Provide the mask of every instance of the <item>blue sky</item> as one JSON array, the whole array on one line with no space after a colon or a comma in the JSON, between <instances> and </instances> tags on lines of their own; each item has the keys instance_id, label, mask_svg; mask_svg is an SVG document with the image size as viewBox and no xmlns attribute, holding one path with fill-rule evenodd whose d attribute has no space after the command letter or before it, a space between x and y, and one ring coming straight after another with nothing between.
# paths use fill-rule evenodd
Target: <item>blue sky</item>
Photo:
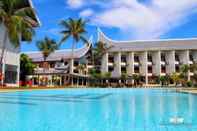
<instances>
[{"instance_id":1,"label":"blue sky","mask_svg":"<svg viewBox=\"0 0 197 131\"><path fill-rule=\"evenodd\" d=\"M197 37L197 0L179 0L179 2L176 0L33 0L34 6L37 12L39 18L41 22L41 27L36 28L36 35L32 43L23 43L21 49L23 51L33 51L37 50L36 46L35 44L37 40L43 39L44 36L47 36L59 41L61 37L59 33L61 29L58 24L60 20L69 18L70 17L75 18L79 18L81 17L89 20L87 27L88 32L87 35L88 39L92 34L95 41L97 38L96 28L100 27L105 34L109 37L115 40L139 40L162 39L187 38ZM61 49L70 48L72 43L69 40L62 45ZM82 46L81 42L78 47Z\"/></svg>"}]
</instances>

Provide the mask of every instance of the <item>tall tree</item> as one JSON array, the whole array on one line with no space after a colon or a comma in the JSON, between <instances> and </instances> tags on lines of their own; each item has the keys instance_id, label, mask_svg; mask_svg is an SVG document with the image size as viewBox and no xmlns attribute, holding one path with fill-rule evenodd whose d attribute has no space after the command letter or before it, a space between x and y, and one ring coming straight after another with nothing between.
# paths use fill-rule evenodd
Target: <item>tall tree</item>
<instances>
[{"instance_id":1,"label":"tall tree","mask_svg":"<svg viewBox=\"0 0 197 131\"><path fill-rule=\"evenodd\" d=\"M107 44L100 41L96 43L93 49L93 56L94 60L93 58L94 62L92 62L96 65L99 65L99 61L97 60L100 60L104 54L104 52L105 54L108 49L107 45L105 45Z\"/></svg>"},{"instance_id":2,"label":"tall tree","mask_svg":"<svg viewBox=\"0 0 197 131\"><path fill-rule=\"evenodd\" d=\"M186 64L185 64L181 66L181 72L184 80L187 81L188 80L188 76L189 74L188 73L190 69L190 66Z\"/></svg>"},{"instance_id":3,"label":"tall tree","mask_svg":"<svg viewBox=\"0 0 197 131\"><path fill-rule=\"evenodd\" d=\"M45 63L47 59L50 54L54 52L54 51L58 49L58 45L55 40L51 39L47 37L45 37L44 40L37 41L37 45L38 49L42 52L44 61Z\"/></svg>"},{"instance_id":4,"label":"tall tree","mask_svg":"<svg viewBox=\"0 0 197 131\"><path fill-rule=\"evenodd\" d=\"M71 58L70 73L73 73L72 69L71 69L73 65L74 49L76 45L79 41L81 41L87 44L88 42L85 36L86 31L87 32L85 28L87 21L80 19L82 18L78 19L74 19L70 18L66 20L62 20L60 23L60 25L62 28L61 34L63 35L62 40L61 38L60 44L61 44L66 41L69 39L67 38L71 38L73 42L72 43L72 47Z\"/></svg>"},{"instance_id":5,"label":"tall tree","mask_svg":"<svg viewBox=\"0 0 197 131\"><path fill-rule=\"evenodd\" d=\"M35 63L34 65L31 59L25 54L21 54L20 57L20 79L21 81L25 81L26 80L26 76L28 75L32 75L34 71L34 70L36 67Z\"/></svg>"},{"instance_id":6,"label":"tall tree","mask_svg":"<svg viewBox=\"0 0 197 131\"><path fill-rule=\"evenodd\" d=\"M9 40L14 46L15 47L19 47L20 43L20 42L22 39L26 41L31 41L34 34L34 32L33 27L36 26L37 23L35 19L34 18L34 10L30 7L26 7L24 3L24 0L0 0L0 24L4 29L5 30L3 34L3 43L0 43L2 46L2 50L0 56L1 72L0 72L2 75L2 69L3 59L6 47L7 41Z\"/></svg>"}]
</instances>

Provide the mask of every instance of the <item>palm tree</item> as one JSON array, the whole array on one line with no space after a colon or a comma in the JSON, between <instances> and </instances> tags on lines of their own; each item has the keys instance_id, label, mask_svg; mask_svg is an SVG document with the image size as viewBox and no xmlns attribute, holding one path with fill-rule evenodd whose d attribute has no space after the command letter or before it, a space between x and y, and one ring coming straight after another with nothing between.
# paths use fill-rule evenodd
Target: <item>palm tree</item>
<instances>
[{"instance_id":1,"label":"palm tree","mask_svg":"<svg viewBox=\"0 0 197 131\"><path fill-rule=\"evenodd\" d=\"M20 57L20 80L24 82L26 80L26 76L28 75L32 75L34 71L34 70L36 67L36 66L29 57L25 54L21 54Z\"/></svg>"},{"instance_id":2,"label":"palm tree","mask_svg":"<svg viewBox=\"0 0 197 131\"><path fill-rule=\"evenodd\" d=\"M197 63L192 63L194 64L190 65L190 71L191 71L195 74L197 74Z\"/></svg>"},{"instance_id":3,"label":"palm tree","mask_svg":"<svg viewBox=\"0 0 197 131\"><path fill-rule=\"evenodd\" d=\"M187 81L188 79L188 73L190 69L189 65L185 64L181 66L181 73L182 73L185 80Z\"/></svg>"},{"instance_id":4,"label":"palm tree","mask_svg":"<svg viewBox=\"0 0 197 131\"><path fill-rule=\"evenodd\" d=\"M45 37L44 40L37 41L37 45L38 49L42 52L44 60L45 63L47 59L50 54L54 52L54 51L58 49L58 46L55 40L51 39L47 37Z\"/></svg>"},{"instance_id":5,"label":"palm tree","mask_svg":"<svg viewBox=\"0 0 197 131\"><path fill-rule=\"evenodd\" d=\"M195 86L197 82L197 63L196 62L191 65L190 66L190 71L194 73L193 77Z\"/></svg>"},{"instance_id":6,"label":"palm tree","mask_svg":"<svg viewBox=\"0 0 197 131\"><path fill-rule=\"evenodd\" d=\"M164 76L160 76L159 78L159 82L160 81L162 86L164 86L166 82L166 77Z\"/></svg>"},{"instance_id":7,"label":"palm tree","mask_svg":"<svg viewBox=\"0 0 197 131\"><path fill-rule=\"evenodd\" d=\"M3 38L2 49L0 58L1 70L0 68L0 72L2 76L2 71L3 59L6 47L6 44L8 40L11 42L14 47L19 47L20 45L20 41L23 40L27 41L31 41L34 34L34 32L33 27L37 25L38 24L34 16L34 11L31 7L27 7L24 5L24 1L20 0L0 0L0 24L4 26L5 31L3 34Z\"/></svg>"},{"instance_id":8,"label":"palm tree","mask_svg":"<svg viewBox=\"0 0 197 131\"><path fill-rule=\"evenodd\" d=\"M137 86L140 82L141 77L140 79L141 76L136 74L135 74L131 76L133 77L132 78L134 81L134 85Z\"/></svg>"},{"instance_id":9,"label":"palm tree","mask_svg":"<svg viewBox=\"0 0 197 131\"><path fill-rule=\"evenodd\" d=\"M70 18L66 20L62 20L60 23L61 27L62 25L63 31L62 29L61 33L63 36L60 42L60 44L61 44L66 41L69 39L67 38L71 38L73 42L72 45L71 59L70 64L70 73L73 73L73 68L72 70L73 65L74 49L76 45L79 41L83 41L84 43L88 43L88 42L84 35L85 35L86 31L85 28L87 21L82 20L81 18L79 19L74 19Z\"/></svg>"},{"instance_id":10,"label":"palm tree","mask_svg":"<svg viewBox=\"0 0 197 131\"><path fill-rule=\"evenodd\" d=\"M97 61L101 59L101 58L107 51L110 47L107 47L107 44L100 41L96 43L94 48L93 49L93 58L94 58L93 62L95 65L99 65L99 61Z\"/></svg>"}]
</instances>

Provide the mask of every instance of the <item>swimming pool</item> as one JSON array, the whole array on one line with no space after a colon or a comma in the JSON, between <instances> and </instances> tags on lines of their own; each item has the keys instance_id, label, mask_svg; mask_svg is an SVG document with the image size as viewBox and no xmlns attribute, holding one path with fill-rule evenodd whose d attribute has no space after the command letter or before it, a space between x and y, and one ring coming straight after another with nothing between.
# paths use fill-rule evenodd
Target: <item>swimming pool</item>
<instances>
[{"instance_id":1,"label":"swimming pool","mask_svg":"<svg viewBox=\"0 0 197 131\"><path fill-rule=\"evenodd\" d=\"M63 89L61 90L29 91L22 92L0 93L0 130L3 131L197 131L197 95L177 93L173 90L145 89ZM184 123L175 124L171 123L170 119L175 117L184 119Z\"/></svg>"}]
</instances>

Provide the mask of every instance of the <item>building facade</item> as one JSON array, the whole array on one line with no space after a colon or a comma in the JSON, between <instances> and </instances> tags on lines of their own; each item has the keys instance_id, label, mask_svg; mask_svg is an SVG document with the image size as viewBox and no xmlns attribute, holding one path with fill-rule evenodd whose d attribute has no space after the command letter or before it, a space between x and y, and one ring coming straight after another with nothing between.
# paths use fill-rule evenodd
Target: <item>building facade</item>
<instances>
[{"instance_id":1,"label":"building facade","mask_svg":"<svg viewBox=\"0 0 197 131\"><path fill-rule=\"evenodd\" d=\"M19 84L20 66L20 47L17 48L16 49L10 41L8 36L6 39L6 44L3 43L4 37L4 36L6 29L4 25L2 24L0 24L0 54L2 51L3 45L7 45L5 47L5 53L4 53L2 65L0 67L2 68L3 80L2 78L1 83L3 83L7 85L8 86L18 86ZM33 8L33 6L31 0L24 0L22 4L21 2L21 6L27 7L28 6ZM37 23L34 25L35 27L39 25L39 21L34 13L34 12L32 13L34 14L33 18Z\"/></svg>"},{"instance_id":2,"label":"building facade","mask_svg":"<svg viewBox=\"0 0 197 131\"><path fill-rule=\"evenodd\" d=\"M170 75L174 73L180 73L180 69L182 65L191 65L197 62L197 39L185 39L163 40L141 41L116 41L112 40L105 35L101 30L98 30L98 40L106 45L107 49L100 60L95 61L99 61L100 65L95 65L101 74L111 73L111 79L120 80L125 73L128 76L139 75L143 77L143 84L146 85L159 84L155 81L158 77L163 76ZM85 78L90 76L89 74L90 70L94 68L91 57L92 41L90 41L88 45L83 47L79 49L74 50L74 54L72 58L71 50L60 50L53 53L47 58L48 68L44 67L44 60L41 52L28 52L27 54L33 61L37 66L34 74L29 78L33 80L33 84L36 85L48 84L49 85L64 85L70 82L68 75L82 76ZM189 71L188 74L188 80L192 80L195 72ZM85 65L83 71L78 67L82 64ZM43 79L47 79L47 83L44 81L43 83Z\"/></svg>"},{"instance_id":3,"label":"building facade","mask_svg":"<svg viewBox=\"0 0 197 131\"><path fill-rule=\"evenodd\" d=\"M42 53L38 51L24 53L26 54L32 59L33 63L37 65L37 67L35 70L33 75L29 76L29 79L31 79L33 83L31 84L36 85L47 85L51 86L58 85L64 85L69 84L71 83L70 78L71 75L76 76L83 77L87 77L88 75L89 70L93 68L92 64L90 62L92 61L88 61L89 54L90 49L92 45L90 39L89 43L78 49L75 49L73 53L71 49L58 50L53 53L47 58L45 62L44 61ZM85 67L80 67L83 65Z\"/></svg>"},{"instance_id":4,"label":"building facade","mask_svg":"<svg viewBox=\"0 0 197 131\"><path fill-rule=\"evenodd\" d=\"M181 65L185 64L190 65L197 62L197 39L185 39L163 40L141 41L118 41L112 40L105 35L101 30L98 30L98 40L107 45L108 51L103 55L101 68L101 72L105 73L110 72L113 78L114 77L120 78L122 74L126 74L131 76L134 74L144 76L144 84L147 85L151 84L155 84L155 79L154 81L155 76L164 76L175 72L179 74ZM191 80L194 73L190 71L188 76L188 80Z\"/></svg>"}]
</instances>

